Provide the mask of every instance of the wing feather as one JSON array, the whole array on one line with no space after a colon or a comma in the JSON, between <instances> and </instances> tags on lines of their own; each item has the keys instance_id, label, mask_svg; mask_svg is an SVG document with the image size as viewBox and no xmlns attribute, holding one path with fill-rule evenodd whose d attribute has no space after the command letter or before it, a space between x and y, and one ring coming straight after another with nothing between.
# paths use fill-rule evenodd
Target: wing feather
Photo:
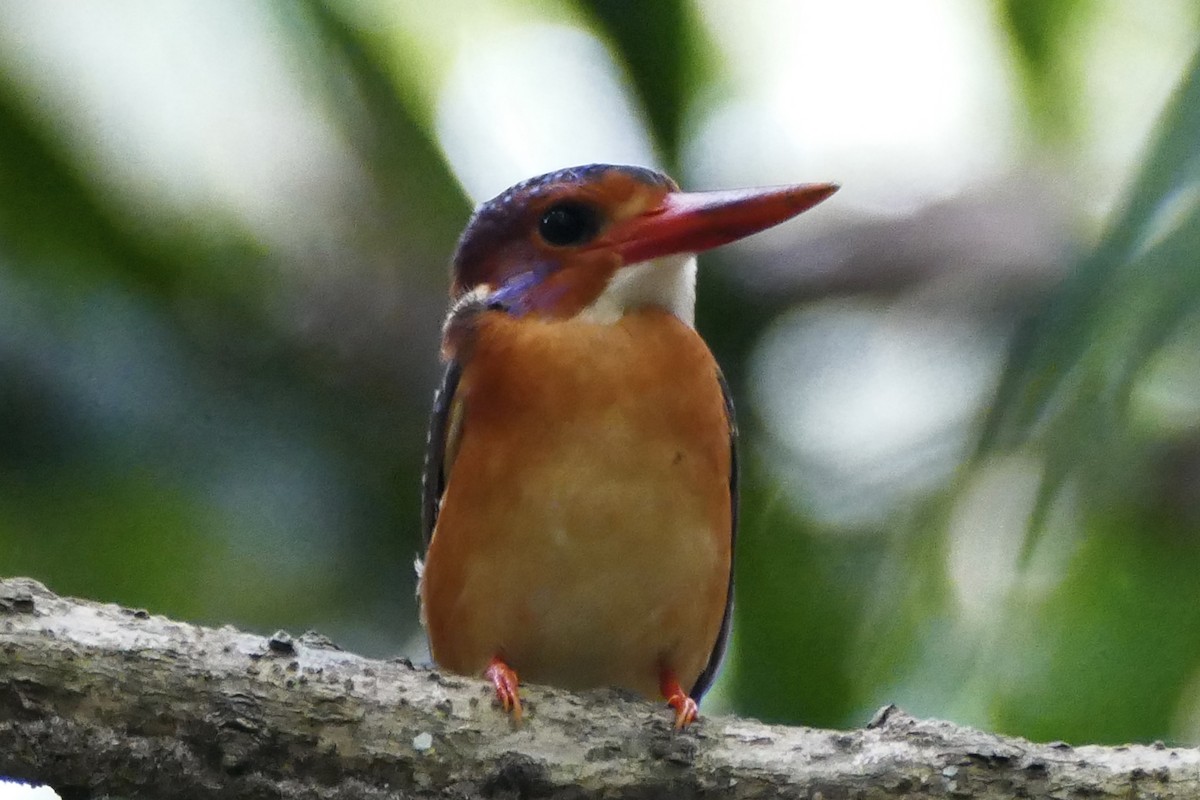
<instances>
[{"instance_id":1,"label":"wing feather","mask_svg":"<svg viewBox=\"0 0 1200 800\"><path fill-rule=\"evenodd\" d=\"M422 483L422 516L424 545L427 550L433 536L449 469L453 462L461 429L462 410L460 400L456 397L458 384L461 376L461 365L456 361L451 361L447 366L440 385L435 395L429 426Z\"/></svg>"},{"instance_id":2,"label":"wing feather","mask_svg":"<svg viewBox=\"0 0 1200 800\"><path fill-rule=\"evenodd\" d=\"M729 489L731 502L730 553L730 570L726 602L718 635L707 663L690 691L690 696L698 701L711 686L725 654L732 622L734 583L734 561L738 524L739 489L738 434L734 405L729 387L723 375L718 370L717 377L724 400L729 433L730 459Z\"/></svg>"}]
</instances>

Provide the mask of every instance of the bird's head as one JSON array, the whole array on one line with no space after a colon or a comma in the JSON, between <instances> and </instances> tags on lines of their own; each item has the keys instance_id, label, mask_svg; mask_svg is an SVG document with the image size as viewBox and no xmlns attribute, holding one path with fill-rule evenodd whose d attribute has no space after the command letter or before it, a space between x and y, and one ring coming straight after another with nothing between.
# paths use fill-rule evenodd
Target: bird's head
<instances>
[{"instance_id":1,"label":"bird's head","mask_svg":"<svg viewBox=\"0 0 1200 800\"><path fill-rule=\"evenodd\" d=\"M459 242L454 261L453 297L460 299L469 296L518 316L530 315L552 319L586 318L599 322L615 322L627 311L646 306L663 307L690 324L693 316L695 269L694 254L753 234L791 218L830 196L838 187L825 183L739 190L686 193L664 174L643 168L597 164L557 171L519 183L477 209Z\"/></svg>"}]
</instances>

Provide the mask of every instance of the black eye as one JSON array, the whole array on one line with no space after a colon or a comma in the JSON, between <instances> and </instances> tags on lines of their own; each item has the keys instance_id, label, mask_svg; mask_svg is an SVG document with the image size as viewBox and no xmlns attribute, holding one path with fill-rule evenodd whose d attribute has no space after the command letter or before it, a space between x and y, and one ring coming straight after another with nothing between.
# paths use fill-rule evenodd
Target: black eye
<instances>
[{"instance_id":1,"label":"black eye","mask_svg":"<svg viewBox=\"0 0 1200 800\"><path fill-rule=\"evenodd\" d=\"M550 207L542 216L539 222L538 230L541 236L548 244L561 247L583 244L595 236L600 226L599 214L592 207L576 202L563 202Z\"/></svg>"}]
</instances>

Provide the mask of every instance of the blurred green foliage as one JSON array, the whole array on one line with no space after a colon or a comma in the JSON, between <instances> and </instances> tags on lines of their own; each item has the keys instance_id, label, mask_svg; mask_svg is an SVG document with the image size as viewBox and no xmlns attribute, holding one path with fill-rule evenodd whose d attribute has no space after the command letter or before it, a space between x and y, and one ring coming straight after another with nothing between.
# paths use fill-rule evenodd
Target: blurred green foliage
<instances>
[{"instance_id":1,"label":"blurred green foliage","mask_svg":"<svg viewBox=\"0 0 1200 800\"><path fill-rule=\"evenodd\" d=\"M351 20L341 3L271 5L303 74L308 99L364 167L367 187L329 214L353 217L300 266L229 213L131 207L62 132L73 125L70 109L48 108L16 74L0 69L0 574L31 574L60 592L112 600L194 620L270 629L316 627L371 654L394 654L418 637L410 563L418 548L417 493L426 409L437 375L436 352L448 254L470 208L439 148L429 109L406 86L387 38ZM772 435L743 410L745 469L735 646L720 694L733 710L773 720L855 726L884 701L1037 738L1107 741L1195 737L1200 644L1193 635L1200 613L1200 507L1170 459L1188 460L1200 429L1162 424L1172 380L1195 390L1200 319L1200 65L1186 73L1124 205L1101 242L1044 301L1017 337L973 459L935 497L876 528L836 537L786 503L762 453ZM680 166L683 122L723 73L690 2L655 2L633 16L625 3L589 0L578 5L622 65L667 165ZM1070 31L1095 4L1008 1L997 7L1016 54L1031 115L1056 136L1070 136ZM750 295L716 271L701 281L698 320L744 404L748 354L790 300ZM995 486L1010 489L1000 507L1024 511L1017 556L993 566L987 547L962 553L955 522ZM946 566L954 557L1011 578L990 588L996 612L982 622L968 613L972 590ZM367 313L383 297L393 310Z\"/></svg>"},{"instance_id":2,"label":"blurred green foliage","mask_svg":"<svg viewBox=\"0 0 1200 800\"><path fill-rule=\"evenodd\" d=\"M1017 343L981 443L981 461L998 453L1020 451L1036 455L1045 464L1026 540L1026 553L1035 550L1039 536L1054 536L1053 507L1067 492L1077 495L1080 542L1062 586L1037 607L1025 609L1043 624L1038 635L1050 644L1050 672L1038 686L1022 686L1001 704L1000 717L1015 729L1042 736L1095 737L1106 741L1163 736L1171 724L1175 701L1194 679L1200 646L1188 633L1200 622L1200 542L1194 510L1176 502L1162 461L1180 431L1139 425L1137 391L1151 381L1155 360L1178 358L1181 335L1186 352L1194 346L1200 308L1200 150L1200 60L1189 69L1164 116L1121 213L1099 245L1049 299ZM1088 709L1104 710L1089 718Z\"/></svg>"},{"instance_id":3,"label":"blurred green foliage","mask_svg":"<svg viewBox=\"0 0 1200 800\"><path fill-rule=\"evenodd\" d=\"M1075 90L1078 80L1069 61L1075 39L1079 34L1080 22L1097 3L1092 0L998 0L999 16L1009 33L1011 43L1016 55L1015 61L1024 84L1024 94L1042 129L1055 136L1067 136L1075 124L1079 109Z\"/></svg>"}]
</instances>

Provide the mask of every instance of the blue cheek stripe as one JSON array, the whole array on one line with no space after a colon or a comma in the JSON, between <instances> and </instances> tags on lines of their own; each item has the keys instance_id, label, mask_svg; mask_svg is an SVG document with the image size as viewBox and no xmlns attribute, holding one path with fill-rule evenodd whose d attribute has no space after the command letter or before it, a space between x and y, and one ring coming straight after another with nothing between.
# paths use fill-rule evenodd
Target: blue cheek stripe
<instances>
[{"instance_id":1,"label":"blue cheek stripe","mask_svg":"<svg viewBox=\"0 0 1200 800\"><path fill-rule=\"evenodd\" d=\"M561 291L548 294L546 292L536 293L536 291L551 271L546 265L539 265L527 271L519 273L508 279L487 298L487 306L488 310L501 310L513 316L519 316L542 309L552 304Z\"/></svg>"}]
</instances>

